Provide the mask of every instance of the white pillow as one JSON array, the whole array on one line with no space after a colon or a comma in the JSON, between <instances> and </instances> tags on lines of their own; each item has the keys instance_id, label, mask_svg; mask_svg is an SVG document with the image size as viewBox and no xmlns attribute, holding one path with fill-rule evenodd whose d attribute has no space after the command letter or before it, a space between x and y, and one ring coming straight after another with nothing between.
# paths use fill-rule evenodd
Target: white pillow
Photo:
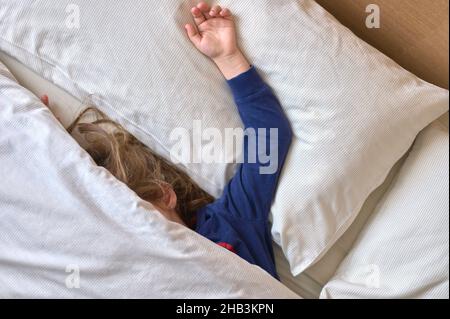
<instances>
[{"instance_id":1,"label":"white pillow","mask_svg":"<svg viewBox=\"0 0 450 319\"><path fill-rule=\"evenodd\" d=\"M236 15L242 46L252 62L274 89L292 123L296 138L287 161L273 208L273 236L289 260L292 272L296 275L319 259L350 225L368 196L384 179L394 164L408 149L419 131L448 109L448 92L420 80L356 37L313 1L279 0L243 0L239 1L223 0L222 4L230 7ZM220 129L240 127L242 124L223 78L209 60L195 51L185 34L184 24L191 21L189 10L197 1L169 0L160 2L142 1L129 5L128 1L100 1L78 0L75 6L66 7L71 1L44 0L37 2L0 0L0 48L82 100L89 96L102 110L121 123L147 145L167 158L174 143L168 138L175 128L185 128L192 132L194 120L201 120L203 128L215 127ZM215 196L219 195L235 170L233 164L185 164L186 171L204 188ZM76 24L77 12L80 18L79 29Z\"/></svg>"},{"instance_id":2,"label":"white pillow","mask_svg":"<svg viewBox=\"0 0 450 319\"><path fill-rule=\"evenodd\" d=\"M437 122L420 134L414 147L398 176L382 200L357 241L353 249L338 269L334 277L324 288L321 295L322 298L449 298L449 138L448 129Z\"/></svg>"},{"instance_id":3,"label":"white pillow","mask_svg":"<svg viewBox=\"0 0 450 319\"><path fill-rule=\"evenodd\" d=\"M15 82L10 73L0 64L0 298L237 298L294 298L298 297L260 268L248 263L234 254L182 226L169 222L149 205L141 200L123 184L102 168L98 167L70 136L38 98Z\"/></svg>"}]
</instances>

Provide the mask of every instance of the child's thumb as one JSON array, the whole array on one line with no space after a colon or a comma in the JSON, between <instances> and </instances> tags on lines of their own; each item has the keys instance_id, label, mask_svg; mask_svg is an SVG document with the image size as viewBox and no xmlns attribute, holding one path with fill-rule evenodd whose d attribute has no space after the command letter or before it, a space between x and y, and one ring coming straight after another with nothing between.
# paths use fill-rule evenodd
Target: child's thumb
<instances>
[{"instance_id":1,"label":"child's thumb","mask_svg":"<svg viewBox=\"0 0 450 319\"><path fill-rule=\"evenodd\" d=\"M189 24L188 23L185 27L186 30L189 38L194 45L197 46L200 44L201 38L201 37L197 30L193 25Z\"/></svg>"}]
</instances>

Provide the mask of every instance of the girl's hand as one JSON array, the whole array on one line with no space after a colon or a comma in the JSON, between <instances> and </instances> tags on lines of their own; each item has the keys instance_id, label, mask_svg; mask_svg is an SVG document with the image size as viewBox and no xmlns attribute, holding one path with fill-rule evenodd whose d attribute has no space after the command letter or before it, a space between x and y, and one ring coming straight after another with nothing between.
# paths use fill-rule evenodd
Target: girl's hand
<instances>
[{"instance_id":1,"label":"girl's hand","mask_svg":"<svg viewBox=\"0 0 450 319\"><path fill-rule=\"evenodd\" d=\"M48 95L44 95L40 97L41 102L47 106L52 113L53 113L50 108L49 105L49 99ZM56 119L61 123L62 123L60 118L55 115Z\"/></svg>"},{"instance_id":2,"label":"girl's hand","mask_svg":"<svg viewBox=\"0 0 450 319\"><path fill-rule=\"evenodd\" d=\"M235 25L233 17L229 9L222 8L218 5L211 7L204 2L200 2L197 6L191 9L192 14L196 25L196 27L191 24L185 26L189 38L198 50L213 60L228 80L248 70L250 66L248 62L238 47L237 42Z\"/></svg>"},{"instance_id":3,"label":"girl's hand","mask_svg":"<svg viewBox=\"0 0 450 319\"><path fill-rule=\"evenodd\" d=\"M48 108L49 106L49 100L48 95L45 95L41 96L40 100L41 100L43 104L45 104Z\"/></svg>"}]
</instances>

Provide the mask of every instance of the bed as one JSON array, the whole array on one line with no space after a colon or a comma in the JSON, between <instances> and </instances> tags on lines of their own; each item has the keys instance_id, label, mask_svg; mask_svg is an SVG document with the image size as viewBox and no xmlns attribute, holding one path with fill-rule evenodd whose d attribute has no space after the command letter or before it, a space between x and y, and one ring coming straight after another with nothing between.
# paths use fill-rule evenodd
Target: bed
<instances>
[{"instance_id":1,"label":"bed","mask_svg":"<svg viewBox=\"0 0 450 319\"><path fill-rule=\"evenodd\" d=\"M420 10L415 6L423 6L424 1L380 1L379 5L381 9L383 22L386 26L375 30L364 28L362 24L354 21L361 21L367 14L364 10L369 1L337 1L317 1L345 24L351 28L356 34L396 60L399 64L412 71L429 82L436 84L444 88L448 88L448 26L448 16L442 8L448 8L448 1L438 1L428 2L425 6L428 11ZM377 187L367 199L349 228L340 237L319 260L309 267L299 275L293 276L289 263L280 246L274 243L277 267L282 283L297 295L306 298L318 298L323 288L336 272L339 266L351 249L380 200L386 193L409 154L405 154L390 171L381 186ZM4 52L0 52L0 59L23 86L37 95L47 94L52 97L50 107L61 120L64 125L68 125L84 107L84 103L64 90L52 83ZM274 287L273 293L286 298L290 294ZM421 38L415 35L419 34L432 34L428 42L420 41ZM448 113L437 120L448 128ZM400 48L414 48L414 50L397 50ZM397 16L407 16L399 22ZM244 296L253 296L249 292ZM354 19L355 15L361 19ZM433 45L433 49L428 48Z\"/></svg>"}]
</instances>

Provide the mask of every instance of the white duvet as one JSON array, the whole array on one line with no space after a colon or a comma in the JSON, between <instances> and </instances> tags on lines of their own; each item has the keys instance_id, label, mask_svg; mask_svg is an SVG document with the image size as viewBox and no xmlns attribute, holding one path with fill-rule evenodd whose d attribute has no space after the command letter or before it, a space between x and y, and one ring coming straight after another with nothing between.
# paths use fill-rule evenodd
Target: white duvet
<instances>
[{"instance_id":1,"label":"white duvet","mask_svg":"<svg viewBox=\"0 0 450 319\"><path fill-rule=\"evenodd\" d=\"M142 201L131 191L102 168L97 167L35 96L16 83L12 76L0 62L0 290L0 297L64 298L68 297L167 298L287 298L298 297L259 268L249 264L237 256L185 228L167 221L148 204Z\"/></svg>"}]
</instances>

